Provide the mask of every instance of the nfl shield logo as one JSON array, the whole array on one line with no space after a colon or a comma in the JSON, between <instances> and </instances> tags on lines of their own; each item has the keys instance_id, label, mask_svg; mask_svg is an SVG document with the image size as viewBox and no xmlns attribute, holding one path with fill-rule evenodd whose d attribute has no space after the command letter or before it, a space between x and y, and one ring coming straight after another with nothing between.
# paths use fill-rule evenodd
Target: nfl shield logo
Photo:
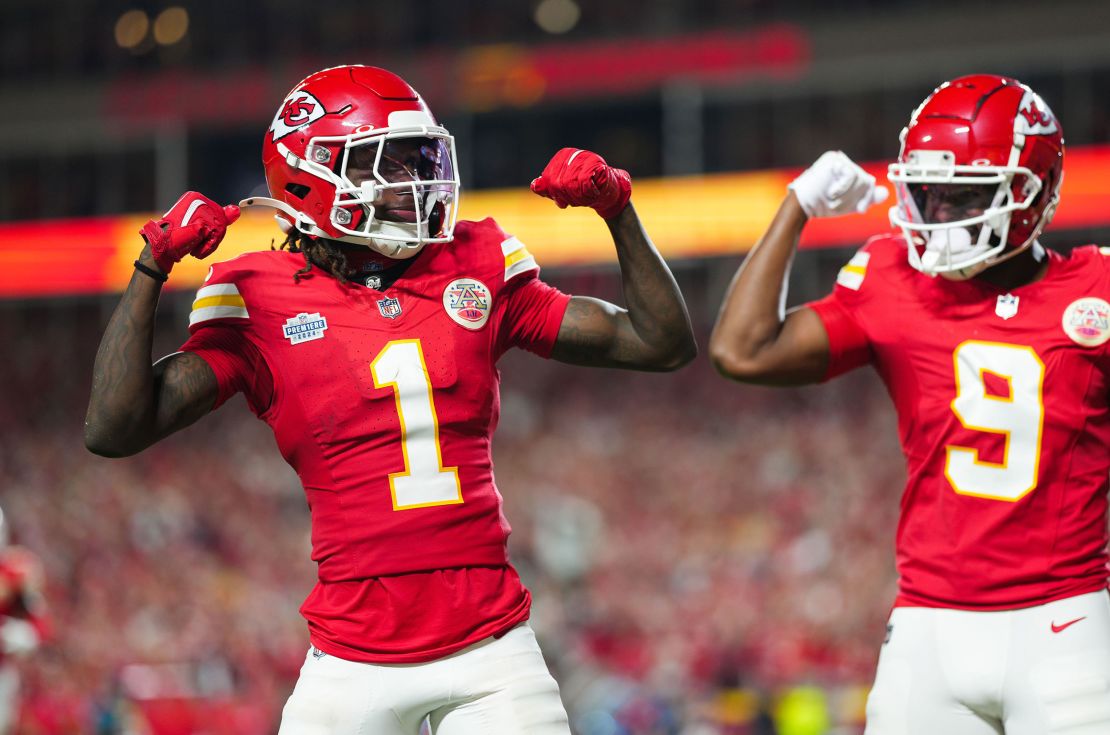
<instances>
[{"instance_id":1,"label":"nfl shield logo","mask_svg":"<svg viewBox=\"0 0 1110 735\"><path fill-rule=\"evenodd\" d=\"M402 310L398 298L387 297L380 300L376 303L382 316L390 319L394 319L400 315Z\"/></svg>"},{"instance_id":2,"label":"nfl shield logo","mask_svg":"<svg viewBox=\"0 0 1110 735\"><path fill-rule=\"evenodd\" d=\"M997 296L996 309L996 315L1000 317L1005 321L1015 316L1018 310L1019 301L1019 297L1011 294L1005 294Z\"/></svg>"}]
</instances>

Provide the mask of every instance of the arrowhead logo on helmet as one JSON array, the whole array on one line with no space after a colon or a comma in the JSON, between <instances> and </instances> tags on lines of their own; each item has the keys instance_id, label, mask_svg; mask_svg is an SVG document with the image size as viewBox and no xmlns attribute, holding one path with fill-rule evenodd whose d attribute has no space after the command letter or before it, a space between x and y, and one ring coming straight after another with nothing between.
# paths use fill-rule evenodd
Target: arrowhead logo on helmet
<instances>
[{"instance_id":1,"label":"arrowhead logo on helmet","mask_svg":"<svg viewBox=\"0 0 1110 735\"><path fill-rule=\"evenodd\" d=\"M276 141L292 133L310 123L324 116L327 112L322 103L307 91L301 90L295 92L288 97L277 113L270 128L272 135L272 140Z\"/></svg>"},{"instance_id":2,"label":"arrowhead logo on helmet","mask_svg":"<svg viewBox=\"0 0 1110 735\"><path fill-rule=\"evenodd\" d=\"M1027 135L1045 135L1054 133L1058 130L1056 121L1048 107L1039 97L1030 90L1026 92L1019 106L1019 118L1015 120L1015 132Z\"/></svg>"}]
</instances>

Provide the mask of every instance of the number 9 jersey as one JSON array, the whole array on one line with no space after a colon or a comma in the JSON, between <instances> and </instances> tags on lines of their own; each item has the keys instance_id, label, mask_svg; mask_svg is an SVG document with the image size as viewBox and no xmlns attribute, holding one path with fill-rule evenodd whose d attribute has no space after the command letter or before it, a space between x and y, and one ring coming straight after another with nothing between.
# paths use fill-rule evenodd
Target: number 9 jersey
<instances>
[{"instance_id":1,"label":"number 9 jersey","mask_svg":"<svg viewBox=\"0 0 1110 735\"><path fill-rule=\"evenodd\" d=\"M1107 586L1107 493L1110 468L1110 397L1108 393L1110 318L1110 258L1095 246L1081 247L1065 257L1050 251L1044 279L1006 292L979 280L955 281L923 276L908 265L904 238L890 235L873 238L841 269L832 295L810 304L823 321L831 344L827 379L864 364L873 363L895 403L908 473L896 543L900 579L897 605L996 610L1026 607L1103 589Z\"/></svg>"},{"instance_id":2,"label":"number 9 jersey","mask_svg":"<svg viewBox=\"0 0 1110 735\"><path fill-rule=\"evenodd\" d=\"M431 661L527 619L529 598L509 565L506 544L510 531L492 473L491 438L499 417L499 357L513 346L550 356L569 297L538 280L538 266L522 243L489 220L459 223L453 243L429 244L395 283L380 291L339 280L315 267L304 274L304 255L282 251L254 252L214 266L192 306L189 340L181 349L199 354L212 368L220 385L217 405L242 390L252 411L272 428L281 454L300 476L312 515L312 559L318 563L319 583L302 608L317 648L349 659L380 662ZM466 578L450 578L441 570L471 570Z\"/></svg>"}]
</instances>

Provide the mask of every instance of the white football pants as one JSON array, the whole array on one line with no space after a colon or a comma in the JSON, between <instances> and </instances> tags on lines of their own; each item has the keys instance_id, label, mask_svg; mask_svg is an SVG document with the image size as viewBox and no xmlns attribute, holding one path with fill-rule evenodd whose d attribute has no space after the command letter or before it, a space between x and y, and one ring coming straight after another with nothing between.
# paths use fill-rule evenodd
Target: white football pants
<instances>
[{"instance_id":1,"label":"white football pants","mask_svg":"<svg viewBox=\"0 0 1110 735\"><path fill-rule=\"evenodd\" d=\"M558 685L549 672L530 625L523 622L498 639L488 639L442 659L420 664L371 664L348 661L310 649L295 688L284 708L279 735L417 735L427 717L432 735L569 735L568 718L559 695Z\"/></svg>"},{"instance_id":2,"label":"white football pants","mask_svg":"<svg viewBox=\"0 0 1110 735\"><path fill-rule=\"evenodd\" d=\"M867 735L1110 735L1110 596L1104 591L1072 597L1036 607L1008 611L982 612L930 608L900 607L892 611L888 636L880 655L875 683L867 702Z\"/></svg>"},{"instance_id":3,"label":"white football pants","mask_svg":"<svg viewBox=\"0 0 1110 735\"><path fill-rule=\"evenodd\" d=\"M14 664L9 661L2 661L0 665L0 735L7 735L14 732L14 728L19 714L19 676Z\"/></svg>"}]
</instances>

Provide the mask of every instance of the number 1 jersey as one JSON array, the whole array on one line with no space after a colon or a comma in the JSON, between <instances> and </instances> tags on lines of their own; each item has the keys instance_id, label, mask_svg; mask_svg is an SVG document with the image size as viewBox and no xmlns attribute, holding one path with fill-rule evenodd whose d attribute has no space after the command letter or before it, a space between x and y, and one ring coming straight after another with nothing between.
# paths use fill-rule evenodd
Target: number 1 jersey
<instances>
[{"instance_id":1,"label":"number 1 jersey","mask_svg":"<svg viewBox=\"0 0 1110 735\"><path fill-rule=\"evenodd\" d=\"M833 294L810 305L824 322L830 340L829 378L869 362L875 366L894 401L908 474L896 540L900 595L896 604L986 610L1020 608L1107 588L1107 493L1110 468L1110 419L1107 342L1110 332L1110 258L1091 245L1064 256L1051 252L1045 277L1007 293L979 280L956 282L925 276L909 266L902 236L880 236L869 241L840 272Z\"/></svg>"},{"instance_id":2,"label":"number 1 jersey","mask_svg":"<svg viewBox=\"0 0 1110 735\"><path fill-rule=\"evenodd\" d=\"M302 608L317 648L354 660L397 662L428 660L445 655L527 619L529 598L508 562L506 543L510 531L492 473L491 440L499 415L497 359L509 348L520 347L548 357L553 347L569 297L538 280L538 266L524 246L489 220L459 223L453 243L428 245L395 283L381 291L338 280L315 268L294 278L305 266L304 255L278 251L250 253L214 266L194 303L190 321L191 338L181 349L197 353L213 367L220 389L217 405L242 390L252 410L272 428L280 451L301 479L312 516L312 559L318 563L319 583Z\"/></svg>"}]
</instances>

